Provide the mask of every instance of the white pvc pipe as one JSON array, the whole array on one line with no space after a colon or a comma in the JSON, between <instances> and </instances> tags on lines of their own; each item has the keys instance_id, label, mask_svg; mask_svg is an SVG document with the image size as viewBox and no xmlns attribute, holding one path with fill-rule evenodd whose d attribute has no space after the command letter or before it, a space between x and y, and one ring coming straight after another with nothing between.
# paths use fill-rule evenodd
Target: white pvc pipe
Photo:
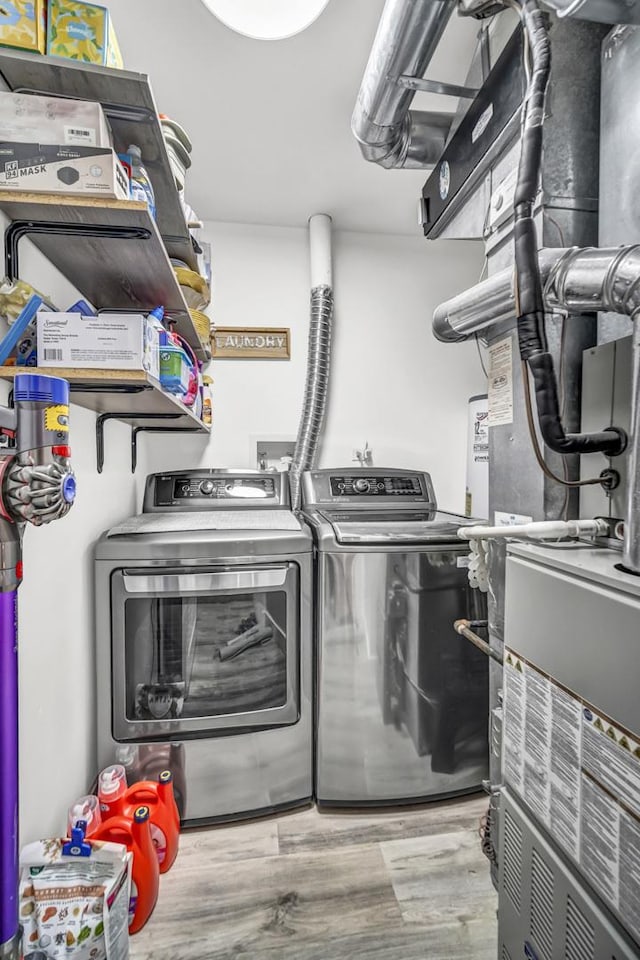
<instances>
[{"instance_id":1,"label":"white pvc pipe","mask_svg":"<svg viewBox=\"0 0 640 960\"><path fill-rule=\"evenodd\" d=\"M325 214L317 214L310 217L309 222L310 264L311 290L321 286L333 287L332 274L332 218Z\"/></svg>"},{"instance_id":2,"label":"white pvc pipe","mask_svg":"<svg viewBox=\"0 0 640 960\"><path fill-rule=\"evenodd\" d=\"M543 540L570 537L605 535L609 529L605 520L544 521L508 526L484 526L480 525L463 527L458 530L458 536L462 539L526 538Z\"/></svg>"}]
</instances>

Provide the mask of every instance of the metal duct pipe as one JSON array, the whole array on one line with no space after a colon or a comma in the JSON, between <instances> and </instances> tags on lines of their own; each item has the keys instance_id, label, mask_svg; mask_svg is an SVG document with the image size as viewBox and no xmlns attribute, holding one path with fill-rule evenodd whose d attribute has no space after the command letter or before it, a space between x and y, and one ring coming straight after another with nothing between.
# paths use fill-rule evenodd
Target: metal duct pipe
<instances>
[{"instance_id":1,"label":"metal duct pipe","mask_svg":"<svg viewBox=\"0 0 640 960\"><path fill-rule=\"evenodd\" d=\"M301 494L300 486L301 474L314 466L317 450L325 415L329 377L333 307L333 292L331 246L331 217L324 214L316 214L309 219L311 281L311 309L305 395L290 474L292 506L294 510L299 510Z\"/></svg>"},{"instance_id":2,"label":"metal duct pipe","mask_svg":"<svg viewBox=\"0 0 640 960\"><path fill-rule=\"evenodd\" d=\"M558 308L575 314L603 311L621 313L636 321L640 317L640 244L617 248L593 248L543 249L538 253L546 308ZM436 338L445 341L460 341L514 316L513 272L509 268L440 305L434 313L433 328ZM625 528L624 567L640 576L640 322L634 325L633 350L632 430L629 445L629 487L627 521Z\"/></svg>"},{"instance_id":3,"label":"metal duct pipe","mask_svg":"<svg viewBox=\"0 0 640 960\"><path fill-rule=\"evenodd\" d=\"M366 159L387 168L422 168L436 163L442 154L452 119L450 114L409 110L416 91L398 83L401 77L422 78L432 58L455 6L455 0L387 0L381 18L361 85L352 119L352 130Z\"/></svg>"},{"instance_id":4,"label":"metal duct pipe","mask_svg":"<svg viewBox=\"0 0 640 960\"><path fill-rule=\"evenodd\" d=\"M598 311L611 311L633 316L640 308L640 245L617 248L546 248L538 252L546 306L550 309L558 308L573 313L592 313ZM515 316L514 274L512 269L506 269L439 305L434 312L433 333L440 341L461 341Z\"/></svg>"}]
</instances>

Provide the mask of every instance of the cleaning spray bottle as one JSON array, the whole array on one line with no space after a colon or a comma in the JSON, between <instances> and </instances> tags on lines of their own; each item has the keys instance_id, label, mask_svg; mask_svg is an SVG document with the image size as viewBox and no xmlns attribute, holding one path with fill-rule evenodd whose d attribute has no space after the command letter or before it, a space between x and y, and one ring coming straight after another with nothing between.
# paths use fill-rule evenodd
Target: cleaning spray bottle
<instances>
[{"instance_id":1,"label":"cleaning spray bottle","mask_svg":"<svg viewBox=\"0 0 640 960\"><path fill-rule=\"evenodd\" d=\"M132 143L128 148L127 152L131 159L131 199L148 203L149 212L154 220L156 217L156 208L154 191L149 177L145 168L142 163L142 155L140 147Z\"/></svg>"}]
</instances>

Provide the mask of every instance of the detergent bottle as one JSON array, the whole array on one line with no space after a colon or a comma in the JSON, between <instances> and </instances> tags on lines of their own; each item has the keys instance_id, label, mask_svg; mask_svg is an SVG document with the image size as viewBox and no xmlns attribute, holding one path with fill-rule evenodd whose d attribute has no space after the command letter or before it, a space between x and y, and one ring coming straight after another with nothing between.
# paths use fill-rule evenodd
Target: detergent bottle
<instances>
[{"instance_id":1,"label":"detergent bottle","mask_svg":"<svg viewBox=\"0 0 640 960\"><path fill-rule=\"evenodd\" d=\"M145 925L152 913L156 903L159 889L159 871L158 862L151 836L149 806L141 805L134 810L132 819L126 816L113 816L104 822L90 839L108 841L122 844L133 854L131 891L129 907L129 934L135 934Z\"/></svg>"},{"instance_id":2,"label":"detergent bottle","mask_svg":"<svg viewBox=\"0 0 640 960\"><path fill-rule=\"evenodd\" d=\"M73 804L69 808L68 813L67 836L71 838L71 831L80 820L86 822L85 835L87 839L91 838L97 831L100 827L102 823L102 817L98 797L91 795L80 798Z\"/></svg>"},{"instance_id":3,"label":"detergent bottle","mask_svg":"<svg viewBox=\"0 0 640 960\"><path fill-rule=\"evenodd\" d=\"M135 809L141 805L147 805L150 810L151 834L158 861L160 873L166 873L174 862L178 851L180 827L179 815L173 791L173 777L171 771L165 770L159 774L158 782L142 781L131 786L126 792L123 799L123 812L126 817L130 817Z\"/></svg>"},{"instance_id":4,"label":"detergent bottle","mask_svg":"<svg viewBox=\"0 0 640 960\"><path fill-rule=\"evenodd\" d=\"M103 820L107 819L111 816L123 813L122 801L127 788L126 772L123 764L114 764L101 771L98 780L98 797Z\"/></svg>"}]
</instances>

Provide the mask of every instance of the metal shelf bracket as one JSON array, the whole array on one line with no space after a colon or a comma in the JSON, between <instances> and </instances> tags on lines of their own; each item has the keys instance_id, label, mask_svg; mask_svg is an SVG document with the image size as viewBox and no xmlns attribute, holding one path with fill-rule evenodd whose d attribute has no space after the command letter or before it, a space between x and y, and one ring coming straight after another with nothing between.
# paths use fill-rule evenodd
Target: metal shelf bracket
<instances>
[{"instance_id":1,"label":"metal shelf bracket","mask_svg":"<svg viewBox=\"0 0 640 960\"><path fill-rule=\"evenodd\" d=\"M151 433L185 433L202 434L202 431L197 428L187 427L151 427L141 426L132 428L131 437L131 471L134 475L137 467L137 442L138 434L142 432Z\"/></svg>"},{"instance_id":2,"label":"metal shelf bracket","mask_svg":"<svg viewBox=\"0 0 640 960\"><path fill-rule=\"evenodd\" d=\"M132 420L173 420L180 419L183 415L177 411L175 414L159 413L151 413L147 414L135 413L128 414L124 413L108 413L100 414L96 420L96 439L97 473L102 473L104 465L104 426L107 421L112 420L119 420L123 421ZM147 429L143 427L133 428L132 433L136 430Z\"/></svg>"},{"instance_id":3,"label":"metal shelf bracket","mask_svg":"<svg viewBox=\"0 0 640 960\"><path fill-rule=\"evenodd\" d=\"M71 236L107 238L126 240L148 240L151 236L151 231L142 227L116 227L107 225L76 223L62 223L47 221L38 221L14 220L5 231L5 276L11 280L19 278L19 270L18 247L20 241L24 236L39 234L63 236Z\"/></svg>"}]
</instances>

